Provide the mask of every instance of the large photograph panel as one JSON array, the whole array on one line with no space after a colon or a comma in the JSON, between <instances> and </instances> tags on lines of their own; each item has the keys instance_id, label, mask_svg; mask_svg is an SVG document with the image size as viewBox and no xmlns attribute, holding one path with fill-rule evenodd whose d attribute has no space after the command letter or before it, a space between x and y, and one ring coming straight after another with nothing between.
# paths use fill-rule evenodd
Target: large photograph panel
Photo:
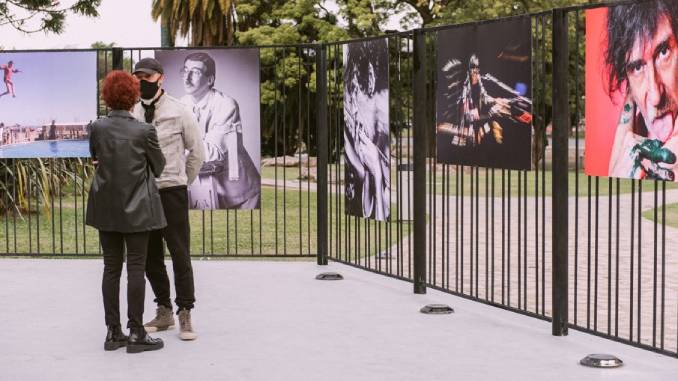
<instances>
[{"instance_id":1,"label":"large photograph panel","mask_svg":"<svg viewBox=\"0 0 678 381\"><path fill-rule=\"evenodd\" d=\"M261 201L260 149L260 98L259 49L215 49L202 50L156 51L154 56L163 66L165 73L164 87L169 94L182 100L193 112L198 122L206 153L206 159L195 182L189 186L189 204L192 209L259 209Z\"/></svg>"},{"instance_id":2,"label":"large photograph panel","mask_svg":"<svg viewBox=\"0 0 678 381\"><path fill-rule=\"evenodd\" d=\"M3 81L0 85L0 158L89 157L88 124L97 118L97 101L96 52L46 52L0 53L0 70L3 76Z\"/></svg>"},{"instance_id":3,"label":"large photograph panel","mask_svg":"<svg viewBox=\"0 0 678 381\"><path fill-rule=\"evenodd\" d=\"M344 117L345 123L344 134L345 186L346 214L383 221L388 219L390 211L390 158L388 64L388 47L386 38L347 44L343 49L344 67Z\"/></svg>"},{"instance_id":4,"label":"large photograph panel","mask_svg":"<svg viewBox=\"0 0 678 381\"><path fill-rule=\"evenodd\" d=\"M592 176L605 176L636 179L652 179L676 181L676 154L678 150L678 129L675 124L678 114L678 43L676 36L678 21L678 2L667 0L652 1L590 10L586 12L586 127L585 174Z\"/></svg>"},{"instance_id":5,"label":"large photograph panel","mask_svg":"<svg viewBox=\"0 0 678 381\"><path fill-rule=\"evenodd\" d=\"M527 16L515 19L478 25L470 25L437 32L437 63L438 77L436 98L437 106L436 118L437 130L437 158L441 163L512 169L530 169L532 108L531 99L531 45L530 20Z\"/></svg>"}]
</instances>

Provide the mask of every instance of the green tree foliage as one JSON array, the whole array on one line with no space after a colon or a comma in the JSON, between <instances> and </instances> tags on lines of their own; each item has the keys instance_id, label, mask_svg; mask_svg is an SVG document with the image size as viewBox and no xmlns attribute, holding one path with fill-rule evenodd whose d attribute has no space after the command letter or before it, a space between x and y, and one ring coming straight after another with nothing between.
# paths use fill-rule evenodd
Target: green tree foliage
<instances>
[{"instance_id":1,"label":"green tree foliage","mask_svg":"<svg viewBox=\"0 0 678 381\"><path fill-rule=\"evenodd\" d=\"M233 20L234 0L153 0L152 7L152 16L154 20L162 19L163 27L166 27L170 35L170 40L174 41L177 35L186 36L190 33L189 43L193 46L203 46L232 45L234 28Z\"/></svg>"},{"instance_id":2,"label":"green tree foliage","mask_svg":"<svg viewBox=\"0 0 678 381\"><path fill-rule=\"evenodd\" d=\"M22 32L31 33L42 31L48 32L59 33L63 32L66 16L70 13L94 17L98 16L97 8L100 4L102 0L79 0L67 7L61 6L59 1L49 0L0 0L0 26L8 25Z\"/></svg>"}]
</instances>

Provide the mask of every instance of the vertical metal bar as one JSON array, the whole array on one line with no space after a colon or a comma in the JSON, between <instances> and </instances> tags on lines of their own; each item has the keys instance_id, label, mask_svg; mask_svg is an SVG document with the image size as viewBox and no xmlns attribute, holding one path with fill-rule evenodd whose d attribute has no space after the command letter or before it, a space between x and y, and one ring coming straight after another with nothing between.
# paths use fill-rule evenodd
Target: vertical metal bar
<instances>
[{"instance_id":1,"label":"vertical metal bar","mask_svg":"<svg viewBox=\"0 0 678 381\"><path fill-rule=\"evenodd\" d=\"M567 12L561 9L557 9L552 12L553 66L553 85L552 89L553 109L553 156L552 207L553 211L552 232L552 277L553 281L552 292L552 309L553 313L552 328L552 334L556 336L567 335L568 331L568 167L569 96L568 87L568 35Z\"/></svg>"},{"instance_id":2,"label":"vertical metal bar","mask_svg":"<svg viewBox=\"0 0 678 381\"><path fill-rule=\"evenodd\" d=\"M594 233L595 237L594 244L594 286L593 309L593 327L594 331L597 331L598 303L598 281L599 259L599 192L599 177L595 177L595 226Z\"/></svg>"},{"instance_id":3,"label":"vertical metal bar","mask_svg":"<svg viewBox=\"0 0 678 381\"><path fill-rule=\"evenodd\" d=\"M455 171L455 292L458 292L460 287L459 283L460 263L460 255L461 249L460 244L461 240L460 235L460 226L463 225L457 222L462 221L460 218L460 182L460 167L461 166L457 165ZM463 202L462 198L461 202Z\"/></svg>"},{"instance_id":4,"label":"vertical metal bar","mask_svg":"<svg viewBox=\"0 0 678 381\"><path fill-rule=\"evenodd\" d=\"M426 194L426 164L428 152L427 148L426 101L426 63L425 36L423 30L415 30L414 35L414 74L413 91L414 109L413 113L414 129L414 178L412 194L419 195L413 199L414 225L414 256L413 260L414 270L413 278L414 282L414 294L426 294L426 197L421 197Z\"/></svg>"},{"instance_id":5,"label":"vertical metal bar","mask_svg":"<svg viewBox=\"0 0 678 381\"><path fill-rule=\"evenodd\" d=\"M63 231L63 192L62 182L60 180L58 184L59 194L59 219L60 241L60 253L63 254L64 252Z\"/></svg>"},{"instance_id":6,"label":"vertical metal bar","mask_svg":"<svg viewBox=\"0 0 678 381\"><path fill-rule=\"evenodd\" d=\"M310 186L311 182L310 177L310 166L311 144L310 135L311 137L311 109L310 105L311 99L310 92L310 75L306 79L306 121L307 125L306 134L307 162L307 173L309 177L307 181L306 206L307 205L306 211L307 215L307 254L311 256L311 191ZM307 63L308 68L308 73L310 73L310 64ZM316 165L317 167L317 160Z\"/></svg>"},{"instance_id":7,"label":"vertical metal bar","mask_svg":"<svg viewBox=\"0 0 678 381\"><path fill-rule=\"evenodd\" d=\"M283 208L282 212L283 214L283 255L287 255L287 219L286 176L287 168L286 163L287 151L287 132L286 134L287 126L287 108L288 96L286 86L286 78L287 72L286 68L287 54L287 50L283 48L282 69L282 85L281 89L282 103L282 141L283 149L282 147L283 161L283 181L282 183L283 187L282 192L283 204L282 202Z\"/></svg>"},{"instance_id":8,"label":"vertical metal bar","mask_svg":"<svg viewBox=\"0 0 678 381\"><path fill-rule=\"evenodd\" d=\"M665 291L666 285L665 281L666 263L665 264L666 257L665 253L666 245L666 184L665 180L662 184L662 212L661 223L662 229L661 252L661 305L660 336L660 348L664 351L665 321ZM677 344L677 351L678 353L678 341Z\"/></svg>"},{"instance_id":9,"label":"vertical metal bar","mask_svg":"<svg viewBox=\"0 0 678 381\"><path fill-rule=\"evenodd\" d=\"M653 296L652 329L652 346L656 348L657 319L657 281L658 259L658 228L657 224L658 220L658 189L659 185L657 179L654 182L654 197L653 220L653 228L654 232L653 241Z\"/></svg>"},{"instance_id":10,"label":"vertical metal bar","mask_svg":"<svg viewBox=\"0 0 678 381\"><path fill-rule=\"evenodd\" d=\"M635 219L635 187L636 181L631 179L631 200L632 202L631 206L630 251L630 258L629 277L630 281L629 294L629 341L633 341L634 303L634 241Z\"/></svg>"},{"instance_id":11,"label":"vertical metal bar","mask_svg":"<svg viewBox=\"0 0 678 381\"><path fill-rule=\"evenodd\" d=\"M642 256L642 197L643 189L642 191L643 181L638 181L638 212L637 231L638 235L637 244L638 257L637 276L638 285L637 294L637 342L641 343L641 332L642 288Z\"/></svg>"},{"instance_id":12,"label":"vertical metal bar","mask_svg":"<svg viewBox=\"0 0 678 381\"><path fill-rule=\"evenodd\" d=\"M4 193L3 191L3 196L5 207L5 250L8 255L9 253L10 249L9 240L10 242L9 233L9 223L10 203L8 199L9 197L9 189L7 186ZM5 167L5 178L4 180L6 185L9 185L8 178L9 166L6 160L2 160ZM16 185L12 185L13 189ZM13 204L16 202L14 201L11 203ZM16 182L16 179L13 180ZM1 135L0 139L2 139ZM14 213L14 211L11 212Z\"/></svg>"},{"instance_id":13,"label":"vertical metal bar","mask_svg":"<svg viewBox=\"0 0 678 381\"><path fill-rule=\"evenodd\" d=\"M619 272L620 236L620 179L617 178L616 181L616 219L615 260L616 264L615 265L615 325L614 336L618 336L619 316L619 278L620 270Z\"/></svg>"},{"instance_id":14,"label":"vertical metal bar","mask_svg":"<svg viewBox=\"0 0 678 381\"><path fill-rule=\"evenodd\" d=\"M507 243L506 242L507 251L506 255L507 259L507 265L506 269L507 275L507 306L511 306L511 225L512 227L511 218L511 202L512 194L511 175L512 171L508 169L507 174L507 213L506 217L507 225L507 233L506 237Z\"/></svg>"},{"instance_id":15,"label":"vertical metal bar","mask_svg":"<svg viewBox=\"0 0 678 381\"><path fill-rule=\"evenodd\" d=\"M489 235L489 175L489 170L487 167L485 170L485 299L489 301Z\"/></svg>"},{"instance_id":16,"label":"vertical metal bar","mask_svg":"<svg viewBox=\"0 0 678 381\"><path fill-rule=\"evenodd\" d=\"M327 184L328 147L327 104L327 68L326 45L318 45L316 48L316 66L317 70L316 77L317 118L316 122L318 146L317 183L317 225L318 223L317 236L318 254L317 261L318 265L328 265L328 245L327 241L328 237L328 193Z\"/></svg>"},{"instance_id":17,"label":"vertical metal bar","mask_svg":"<svg viewBox=\"0 0 678 381\"><path fill-rule=\"evenodd\" d=\"M56 162L55 158L51 158L50 173L50 205L51 223L52 245L52 254L56 254L56 242L55 223L54 194L55 190L54 188L56 185L54 181L54 177Z\"/></svg>"},{"instance_id":18,"label":"vertical metal bar","mask_svg":"<svg viewBox=\"0 0 678 381\"><path fill-rule=\"evenodd\" d=\"M506 240L506 226L507 226L505 218L506 213L505 180L505 169L502 169L501 194L502 205L501 210L501 236L502 234L501 243L501 304L503 305L505 302L505 283L506 273L505 268L506 252L506 248L505 244Z\"/></svg>"},{"instance_id":19,"label":"vertical metal bar","mask_svg":"<svg viewBox=\"0 0 678 381\"><path fill-rule=\"evenodd\" d=\"M73 172L74 186L73 184L74 202L74 215L75 219L74 223L75 235L75 254L79 254L79 239L78 216L78 196L77 175L77 170Z\"/></svg>"},{"instance_id":20,"label":"vertical metal bar","mask_svg":"<svg viewBox=\"0 0 678 381\"><path fill-rule=\"evenodd\" d=\"M459 237L460 243L459 242L460 250L460 262L459 266L460 270L460 292L463 293L464 291L464 252L465 254L464 245L464 239L465 223L459 223L460 229ZM465 180L464 182L465 175L464 170L464 166L459 167L461 170L460 175L461 179L460 186L460 218L456 221L465 221L464 212L465 208L464 201L465 190L464 189Z\"/></svg>"},{"instance_id":21,"label":"vertical metal bar","mask_svg":"<svg viewBox=\"0 0 678 381\"><path fill-rule=\"evenodd\" d=\"M273 135L274 139L274 195L275 235L275 254L278 255L278 238L279 234L278 209L278 95L279 91L278 88L279 84L278 79L278 73L277 64L279 61L277 55L277 49L274 47L274 57L276 58L276 62L273 66L274 84L274 130Z\"/></svg>"},{"instance_id":22,"label":"vertical metal bar","mask_svg":"<svg viewBox=\"0 0 678 381\"><path fill-rule=\"evenodd\" d=\"M28 169L27 178L27 189L28 193L27 197L28 205L28 226L27 224L28 232L28 243L29 245L28 250L28 254L33 254L32 235L32 227L31 208L32 204L31 202L33 191L32 180L31 182L32 173L31 169ZM77 229L76 231L76 243L77 241ZM76 230L77 228L77 222L76 224ZM77 185L76 190L77 192ZM77 198L76 203L77 205ZM77 211L76 214L77 217Z\"/></svg>"},{"instance_id":23,"label":"vertical metal bar","mask_svg":"<svg viewBox=\"0 0 678 381\"><path fill-rule=\"evenodd\" d=\"M299 204L298 208L299 218L299 255L303 255L303 220L302 222L303 212L302 185L303 180L302 171L303 167L302 158L302 150L300 149L303 142L303 133L304 129L303 108L302 79L303 81L302 70L302 52L299 47L297 50L297 68L298 80L297 85L298 89L297 126L297 149L299 153L298 157L299 161L299 168L298 175L299 183L298 198Z\"/></svg>"},{"instance_id":24,"label":"vertical metal bar","mask_svg":"<svg viewBox=\"0 0 678 381\"><path fill-rule=\"evenodd\" d=\"M574 301L573 305L574 309L574 324L577 325L578 303L578 272L579 222L579 172L580 168L579 155L579 131L580 119L579 114L580 110L579 97L579 85L580 67L579 63L580 59L580 14L578 9L575 16L575 35L576 41L575 48L576 52L575 75L575 160L575 198L574 231Z\"/></svg>"},{"instance_id":25,"label":"vertical metal bar","mask_svg":"<svg viewBox=\"0 0 678 381\"><path fill-rule=\"evenodd\" d=\"M85 202L86 204L85 179L86 175L84 162L80 163L82 171L81 188L82 195L81 200L81 210L83 214L81 222L82 222L83 244L83 254L87 255L86 223L86 216L85 218L86 207Z\"/></svg>"},{"instance_id":26,"label":"vertical metal bar","mask_svg":"<svg viewBox=\"0 0 678 381\"><path fill-rule=\"evenodd\" d=\"M479 245L480 247L479 238L479 221L480 217L479 200L480 196L479 191L479 167L476 166L475 169L475 211L476 215L475 222L475 294L476 298L478 297L479 275Z\"/></svg>"},{"instance_id":27,"label":"vertical metal bar","mask_svg":"<svg viewBox=\"0 0 678 381\"><path fill-rule=\"evenodd\" d=\"M491 301L494 302L495 300L495 224L495 169L492 167L491 172L492 179L491 180L491 195L492 199L491 210L491 227L492 225L491 234Z\"/></svg>"},{"instance_id":28,"label":"vertical metal bar","mask_svg":"<svg viewBox=\"0 0 678 381\"><path fill-rule=\"evenodd\" d=\"M470 246L469 255L469 295L473 297L474 291L474 237L475 239L474 232L475 225L474 222L475 190L475 180L474 182L475 175L475 167L470 167L471 172L470 175L470 212L469 210L470 218L470 229L469 242Z\"/></svg>"},{"instance_id":29,"label":"vertical metal bar","mask_svg":"<svg viewBox=\"0 0 678 381\"><path fill-rule=\"evenodd\" d=\"M123 70L124 68L123 49L121 48L112 48L112 69L115 70Z\"/></svg>"},{"instance_id":30,"label":"vertical metal bar","mask_svg":"<svg viewBox=\"0 0 678 381\"><path fill-rule=\"evenodd\" d=\"M521 246L522 242L522 177L522 171L517 171L518 175L517 186L517 190L518 194L517 201L518 212L517 217L518 221L517 226L517 252L518 268L517 277L518 305L518 309L522 308L523 297L522 290L522 250Z\"/></svg>"},{"instance_id":31,"label":"vertical metal bar","mask_svg":"<svg viewBox=\"0 0 678 381\"><path fill-rule=\"evenodd\" d=\"M527 223L528 219L527 214L527 186L528 182L527 181L528 175L527 171L523 171L523 190L524 188L523 197L523 285L524 305L524 309L528 310L527 283L528 267L527 263L528 259L527 246L528 248L527 233L528 227Z\"/></svg>"},{"instance_id":32,"label":"vertical metal bar","mask_svg":"<svg viewBox=\"0 0 678 381\"><path fill-rule=\"evenodd\" d=\"M607 253L607 335L611 334L612 330L612 257L612 216L613 212L612 207L612 179L610 176L607 180Z\"/></svg>"},{"instance_id":33,"label":"vertical metal bar","mask_svg":"<svg viewBox=\"0 0 678 381\"><path fill-rule=\"evenodd\" d=\"M16 219L16 212L15 210L12 214L13 224L13 233L14 253L18 253L17 246L17 242ZM12 190L13 194L13 199L16 206L17 198L17 187L15 183ZM18 176L17 169L16 159L12 159L13 169L14 176Z\"/></svg>"},{"instance_id":34,"label":"vertical metal bar","mask_svg":"<svg viewBox=\"0 0 678 381\"><path fill-rule=\"evenodd\" d=\"M36 214L36 254L40 256L40 229L41 231L40 222L40 216L41 210L40 205L39 188L37 178L37 172L36 175L36 191L35 195L36 199L35 198ZM36 160L41 161L41 158Z\"/></svg>"},{"instance_id":35,"label":"vertical metal bar","mask_svg":"<svg viewBox=\"0 0 678 381\"><path fill-rule=\"evenodd\" d=\"M543 98L541 105L541 129L546 130L546 120L545 116L547 111L546 98L546 84L547 80L546 61L546 52L547 48L546 39L546 33L547 17L542 14L541 21L541 71L543 78L541 91ZM542 214L541 223L542 227L541 236L541 276L542 280L546 279L545 271L546 267L546 261L545 257L546 249L546 178L546 160L541 160L541 171L542 175L541 182L541 210ZM546 292L545 288L546 282L542 281L541 286L542 310L545 311L545 298ZM542 144L542 150L541 154L542 158L546 158L546 144Z\"/></svg>"}]
</instances>

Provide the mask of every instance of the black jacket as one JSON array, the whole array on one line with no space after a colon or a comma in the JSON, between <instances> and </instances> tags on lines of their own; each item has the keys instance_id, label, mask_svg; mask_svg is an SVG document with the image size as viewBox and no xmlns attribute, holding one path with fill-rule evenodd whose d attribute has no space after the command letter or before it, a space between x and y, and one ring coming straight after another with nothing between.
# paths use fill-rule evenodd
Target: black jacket
<instances>
[{"instance_id":1,"label":"black jacket","mask_svg":"<svg viewBox=\"0 0 678 381\"><path fill-rule=\"evenodd\" d=\"M156 130L153 126L137 121L129 112L116 110L109 113L108 118L99 119L92 124L89 136L90 150L92 159L98 161L94 178L90 189L85 223L101 231L129 233L157 230L166 226L166 222L159 193L154 180L162 173L165 163L165 159L159 147Z\"/></svg>"}]
</instances>

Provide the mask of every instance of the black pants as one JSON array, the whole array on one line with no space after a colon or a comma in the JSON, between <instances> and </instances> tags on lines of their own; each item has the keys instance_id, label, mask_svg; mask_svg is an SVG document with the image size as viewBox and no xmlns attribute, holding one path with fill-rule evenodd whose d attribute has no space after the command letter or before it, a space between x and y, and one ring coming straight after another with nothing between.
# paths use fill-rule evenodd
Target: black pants
<instances>
[{"instance_id":1,"label":"black pants","mask_svg":"<svg viewBox=\"0 0 678 381\"><path fill-rule=\"evenodd\" d=\"M176 294L175 302L180 309L193 309L195 300L193 272L190 255L190 231L188 211L188 195L186 186L161 189L160 194L167 223L167 228L150 233L146 266L146 273L156 298L155 303L172 308L170 296L170 284L164 261L163 237L166 243L172 259Z\"/></svg>"},{"instance_id":2,"label":"black pants","mask_svg":"<svg viewBox=\"0 0 678 381\"><path fill-rule=\"evenodd\" d=\"M128 328L141 327L144 309L145 287L144 271L145 271L149 232L131 233L105 232L99 231L101 245L103 249L104 269L102 287L106 326L120 325L119 296L120 280L123 262L123 255L126 245L127 253L127 267L128 279L127 288L128 310Z\"/></svg>"}]
</instances>

